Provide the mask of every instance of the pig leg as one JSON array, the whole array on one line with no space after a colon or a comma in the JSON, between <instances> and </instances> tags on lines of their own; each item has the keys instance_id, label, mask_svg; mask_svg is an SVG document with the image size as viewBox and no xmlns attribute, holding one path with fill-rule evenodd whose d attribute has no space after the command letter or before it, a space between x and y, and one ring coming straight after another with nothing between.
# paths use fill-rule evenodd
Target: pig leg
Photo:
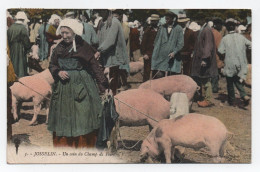
<instances>
[{"instance_id":1,"label":"pig leg","mask_svg":"<svg viewBox=\"0 0 260 172\"><path fill-rule=\"evenodd\" d=\"M158 139L158 143L161 145L162 149L164 152L165 157L166 161L166 163L171 163L171 160L173 154L173 160L174 158L174 150L175 152L174 147L172 150L172 146L170 138L165 138L161 137L163 138Z\"/></svg>"},{"instance_id":2,"label":"pig leg","mask_svg":"<svg viewBox=\"0 0 260 172\"><path fill-rule=\"evenodd\" d=\"M173 162L175 158L174 156L175 154L175 147L173 145L171 148L171 161Z\"/></svg>"},{"instance_id":3,"label":"pig leg","mask_svg":"<svg viewBox=\"0 0 260 172\"><path fill-rule=\"evenodd\" d=\"M227 140L224 140L221 146L219 152L220 158L219 162L220 160L220 163L224 163L225 161L224 155L225 153L225 148L227 144Z\"/></svg>"},{"instance_id":4,"label":"pig leg","mask_svg":"<svg viewBox=\"0 0 260 172\"><path fill-rule=\"evenodd\" d=\"M44 123L48 124L48 120L49 110L50 104L50 100L46 100L46 105L45 103L46 109L46 122Z\"/></svg>"},{"instance_id":5,"label":"pig leg","mask_svg":"<svg viewBox=\"0 0 260 172\"><path fill-rule=\"evenodd\" d=\"M216 163L220 163L222 159L219 154L221 145L217 144L212 145L214 144L210 145L209 148L213 158L213 162Z\"/></svg>"},{"instance_id":6,"label":"pig leg","mask_svg":"<svg viewBox=\"0 0 260 172\"><path fill-rule=\"evenodd\" d=\"M36 125L37 123L37 117L41 109L41 101L38 97L34 97L33 99L34 107L34 114L32 119L30 123L28 124L31 125Z\"/></svg>"},{"instance_id":7,"label":"pig leg","mask_svg":"<svg viewBox=\"0 0 260 172\"><path fill-rule=\"evenodd\" d=\"M13 117L16 122L18 121L18 114L17 109L18 111L17 107L18 109L18 102L15 96L12 95L12 105L13 113Z\"/></svg>"},{"instance_id":8,"label":"pig leg","mask_svg":"<svg viewBox=\"0 0 260 172\"><path fill-rule=\"evenodd\" d=\"M175 149L175 155L181 162L183 160L185 155L184 156L185 148L181 146L176 146Z\"/></svg>"}]
</instances>

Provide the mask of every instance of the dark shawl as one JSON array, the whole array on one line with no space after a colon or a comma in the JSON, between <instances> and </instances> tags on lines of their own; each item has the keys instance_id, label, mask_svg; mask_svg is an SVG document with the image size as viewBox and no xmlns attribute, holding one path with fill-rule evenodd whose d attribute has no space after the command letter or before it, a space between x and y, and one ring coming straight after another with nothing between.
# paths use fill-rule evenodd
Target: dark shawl
<instances>
[{"instance_id":1,"label":"dark shawl","mask_svg":"<svg viewBox=\"0 0 260 172\"><path fill-rule=\"evenodd\" d=\"M68 44L63 41L57 45L57 47L52 51L54 51L52 55L49 67L49 69L52 75L55 80L59 79L58 72L61 70L58 63L58 58L67 58L65 57L79 58L82 66L88 71L92 74L93 74L99 88L100 92L104 92L108 87L108 82L106 77L104 76L102 68L98 62L94 57L95 51L88 43L83 40L80 36L76 35L75 39L77 52L73 51L69 52L72 47L72 43Z\"/></svg>"}]
</instances>

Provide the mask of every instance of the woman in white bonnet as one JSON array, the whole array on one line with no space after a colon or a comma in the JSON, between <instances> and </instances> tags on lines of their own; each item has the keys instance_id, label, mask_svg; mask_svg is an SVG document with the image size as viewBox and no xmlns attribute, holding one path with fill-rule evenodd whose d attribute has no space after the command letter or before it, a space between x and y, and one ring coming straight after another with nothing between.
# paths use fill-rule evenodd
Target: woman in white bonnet
<instances>
[{"instance_id":1,"label":"woman in white bonnet","mask_svg":"<svg viewBox=\"0 0 260 172\"><path fill-rule=\"evenodd\" d=\"M83 27L81 23L74 19L64 19L60 24L57 30L56 34L62 36L62 40L54 50L51 60L49 68L55 82L52 88L52 93L48 124L48 130L53 132L53 143L55 147L73 147L77 148L82 147L95 147L97 132L100 126L100 121L102 114L102 109L101 100L98 93L104 93L108 87L108 83L98 62L94 57L95 52L93 48L81 38Z\"/></svg>"}]
</instances>

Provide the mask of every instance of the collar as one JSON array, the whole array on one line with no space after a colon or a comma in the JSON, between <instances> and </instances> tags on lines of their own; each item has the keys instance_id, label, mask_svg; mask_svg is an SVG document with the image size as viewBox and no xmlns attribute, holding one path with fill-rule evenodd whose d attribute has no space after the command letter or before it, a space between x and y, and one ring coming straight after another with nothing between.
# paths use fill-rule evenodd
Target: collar
<instances>
[{"instance_id":1,"label":"collar","mask_svg":"<svg viewBox=\"0 0 260 172\"><path fill-rule=\"evenodd\" d=\"M25 23L19 20L18 20L14 23L20 24L24 24Z\"/></svg>"},{"instance_id":2,"label":"collar","mask_svg":"<svg viewBox=\"0 0 260 172\"><path fill-rule=\"evenodd\" d=\"M203 23L205 24L200 28L205 28L207 25L207 23Z\"/></svg>"},{"instance_id":3,"label":"collar","mask_svg":"<svg viewBox=\"0 0 260 172\"><path fill-rule=\"evenodd\" d=\"M237 33L234 31L229 31L231 32L227 32L230 34Z\"/></svg>"}]
</instances>

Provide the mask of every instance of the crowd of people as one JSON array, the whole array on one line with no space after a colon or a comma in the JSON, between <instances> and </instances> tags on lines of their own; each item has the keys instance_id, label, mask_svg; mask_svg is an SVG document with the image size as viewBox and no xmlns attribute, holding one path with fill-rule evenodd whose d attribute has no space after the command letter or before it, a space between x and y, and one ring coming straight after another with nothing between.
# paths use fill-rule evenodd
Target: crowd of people
<instances>
[{"instance_id":1,"label":"crowd of people","mask_svg":"<svg viewBox=\"0 0 260 172\"><path fill-rule=\"evenodd\" d=\"M247 64L251 62L251 24L242 25L237 21L231 18L224 21L219 18L212 18L212 21L201 18L198 22L192 21L183 13L176 14L170 11L163 16L152 14L145 23L137 21L128 22L123 10L118 9L112 10L102 9L97 11L93 16L77 15L72 11L61 17L54 13L49 20L40 16L35 16L29 20L25 12L20 11L13 17L8 13L7 20L7 44L10 51L8 68L13 65L13 72L8 72L9 75L20 78L28 75L27 54L33 45L37 45L39 49L39 61L49 61L49 69L55 81L52 87L52 93L48 124L48 130L53 131L53 143L57 146L93 147L96 139L102 111L102 103L99 95L110 94L116 95L119 90L126 90L131 87L127 81L130 68L128 64L132 61L144 61L143 82L172 75L184 74L193 78L201 88L201 96L197 102L199 107L208 107L213 106L212 99L212 93L218 93L219 76L225 76L227 82L228 102L231 107L235 105L235 97L234 84L238 90L245 107L249 104L250 98L244 90L244 83L247 73ZM165 24L159 24L160 17L165 17ZM104 69L109 70L108 80L104 75ZM16 79L10 79L10 83ZM92 18L96 20L87 20Z\"/></svg>"}]
</instances>

